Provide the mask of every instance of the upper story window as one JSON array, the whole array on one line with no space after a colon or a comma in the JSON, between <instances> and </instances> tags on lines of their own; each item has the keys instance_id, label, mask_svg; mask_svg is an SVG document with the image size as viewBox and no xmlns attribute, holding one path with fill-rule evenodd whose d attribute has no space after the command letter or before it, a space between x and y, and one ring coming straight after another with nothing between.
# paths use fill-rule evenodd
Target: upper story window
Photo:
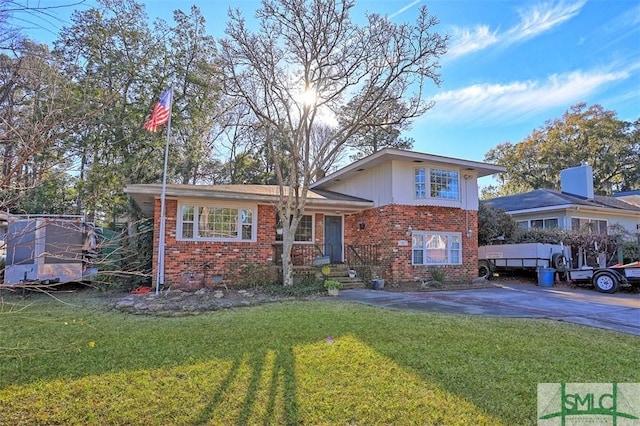
<instances>
[{"instance_id":1,"label":"upper story window","mask_svg":"<svg viewBox=\"0 0 640 426\"><path fill-rule=\"evenodd\" d=\"M592 219L576 218L572 218L572 230L577 231L585 231L591 233L598 233L603 235L607 235L607 221L605 220Z\"/></svg>"},{"instance_id":2,"label":"upper story window","mask_svg":"<svg viewBox=\"0 0 640 426\"><path fill-rule=\"evenodd\" d=\"M429 232L419 231L412 232L412 265L438 265L461 264L461 233L455 233Z\"/></svg>"},{"instance_id":3,"label":"upper story window","mask_svg":"<svg viewBox=\"0 0 640 426\"><path fill-rule=\"evenodd\" d=\"M459 172L454 170L450 170L431 168L415 168L415 198L434 198L452 200L460 200L459 187Z\"/></svg>"},{"instance_id":4,"label":"upper story window","mask_svg":"<svg viewBox=\"0 0 640 426\"><path fill-rule=\"evenodd\" d=\"M313 220L312 215L303 215L296 230L294 242L313 242ZM284 237L280 234L276 234L276 241L282 241ZM278 225L280 222L277 218Z\"/></svg>"},{"instance_id":5,"label":"upper story window","mask_svg":"<svg viewBox=\"0 0 640 426\"><path fill-rule=\"evenodd\" d=\"M214 206L182 205L180 209L179 226L180 238L192 240L233 241L250 241L254 238L253 233L255 227L254 220L255 217L253 209L245 208Z\"/></svg>"}]
</instances>

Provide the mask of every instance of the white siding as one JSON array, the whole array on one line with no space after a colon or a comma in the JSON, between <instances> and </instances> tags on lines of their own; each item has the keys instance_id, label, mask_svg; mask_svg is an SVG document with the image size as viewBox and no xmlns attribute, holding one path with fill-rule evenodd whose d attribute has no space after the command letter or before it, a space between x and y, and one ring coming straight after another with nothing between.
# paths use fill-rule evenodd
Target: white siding
<instances>
[{"instance_id":1,"label":"white siding","mask_svg":"<svg viewBox=\"0 0 640 426\"><path fill-rule=\"evenodd\" d=\"M371 169L363 170L355 177L346 181L332 182L329 189L332 191L373 201L376 207L392 203L392 168L390 163L386 163Z\"/></svg>"},{"instance_id":2,"label":"white siding","mask_svg":"<svg viewBox=\"0 0 640 426\"><path fill-rule=\"evenodd\" d=\"M343 182L332 182L329 189L336 192L359 197L373 201L376 207L389 204L410 205L425 205L451 207L473 210L478 210L478 192L477 177L473 172L462 170L457 167L446 168L441 164L420 163L397 161L392 161L368 170L363 170L355 177ZM415 171L416 167L446 169L457 171L459 175L460 200L449 200L429 198L415 199Z\"/></svg>"},{"instance_id":3,"label":"white siding","mask_svg":"<svg viewBox=\"0 0 640 426\"><path fill-rule=\"evenodd\" d=\"M478 210L478 189L476 176L470 172L466 172L455 167L449 168L444 167L440 164L401 162L393 161L393 199L394 203L404 205L424 205L439 206L461 208L469 210ZM432 167L439 169L444 169L457 171L459 175L460 196L460 200L450 200L430 198L419 199L415 198L415 168L424 168L428 169ZM464 176L468 176L467 180Z\"/></svg>"}]
</instances>

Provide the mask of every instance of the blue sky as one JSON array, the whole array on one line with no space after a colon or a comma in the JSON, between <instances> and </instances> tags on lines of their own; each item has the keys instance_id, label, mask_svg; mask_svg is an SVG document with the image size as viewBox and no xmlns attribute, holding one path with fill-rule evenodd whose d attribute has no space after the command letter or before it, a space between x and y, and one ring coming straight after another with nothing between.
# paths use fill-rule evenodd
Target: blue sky
<instances>
[{"instance_id":1,"label":"blue sky","mask_svg":"<svg viewBox=\"0 0 640 426\"><path fill-rule=\"evenodd\" d=\"M436 107L415 122L409 136L415 140L414 149L428 153L480 161L490 149L503 142L518 143L547 120L559 118L574 103L601 104L605 109L616 111L620 119L632 121L640 117L640 2L636 0L560 1L454 0L357 0L351 16L358 22L367 12L386 14L395 22L414 21L420 6L425 5L440 21L437 32L451 36L448 52L441 60L442 86L428 86L426 95L436 101ZM226 12L230 6L241 9L247 19L251 19L260 2L251 0L209 0L197 2L207 20L208 32L217 38L222 36L227 20ZM48 30L30 30L29 34L43 42L50 41L75 8L85 8L95 4L93 0L86 0L82 5L50 11L55 17L36 24ZM161 18L171 22L173 9L188 11L194 0L145 0L149 19ZM41 4L68 4L79 0L47 0Z\"/></svg>"}]
</instances>

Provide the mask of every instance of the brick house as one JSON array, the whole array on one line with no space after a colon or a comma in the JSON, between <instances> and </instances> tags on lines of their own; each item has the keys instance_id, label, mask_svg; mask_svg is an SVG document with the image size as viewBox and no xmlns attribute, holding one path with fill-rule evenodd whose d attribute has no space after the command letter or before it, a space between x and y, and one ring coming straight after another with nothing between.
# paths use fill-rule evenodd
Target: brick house
<instances>
[{"instance_id":1,"label":"brick house","mask_svg":"<svg viewBox=\"0 0 640 426\"><path fill-rule=\"evenodd\" d=\"M315 182L310 189L303 219L297 231L292 256L294 266L310 266L320 258L368 271L369 276L378 275L392 284L430 278L430 267L444 268L448 280L471 281L477 274L477 244L478 178L505 171L502 167L484 163L394 149L384 149L349 165ZM278 266L282 248L274 205L277 201L278 187L267 185L171 185L166 186L165 281L177 288L195 288L220 284L233 285L241 271L249 265ZM125 191L147 215L159 223L162 187L158 184L135 184L126 186ZM157 266L157 249L160 228L156 225L154 233L154 273Z\"/></svg>"}]
</instances>

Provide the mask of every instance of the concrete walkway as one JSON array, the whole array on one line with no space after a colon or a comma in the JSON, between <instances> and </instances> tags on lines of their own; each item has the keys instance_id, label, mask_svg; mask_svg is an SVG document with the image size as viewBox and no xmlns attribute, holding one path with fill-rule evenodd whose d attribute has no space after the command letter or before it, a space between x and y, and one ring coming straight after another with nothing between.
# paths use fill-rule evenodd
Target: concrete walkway
<instances>
[{"instance_id":1,"label":"concrete walkway","mask_svg":"<svg viewBox=\"0 0 640 426\"><path fill-rule=\"evenodd\" d=\"M603 294L591 289L560 287L545 288L529 284L507 284L489 288L468 290L425 292L392 292L380 290L342 290L337 299L387 308L454 314L530 318L545 318L576 323L640 336L640 295L621 291L614 294Z\"/></svg>"}]
</instances>

